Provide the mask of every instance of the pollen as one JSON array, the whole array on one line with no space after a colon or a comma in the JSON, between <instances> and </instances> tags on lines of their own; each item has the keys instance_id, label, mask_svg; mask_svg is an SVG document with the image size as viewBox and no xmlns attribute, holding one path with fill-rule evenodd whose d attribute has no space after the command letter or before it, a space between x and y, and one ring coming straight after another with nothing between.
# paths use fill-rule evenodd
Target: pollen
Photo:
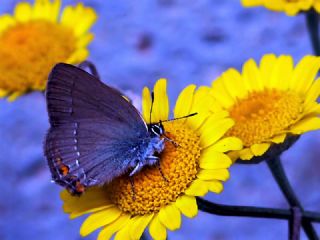
<instances>
[{"instance_id":1,"label":"pollen","mask_svg":"<svg viewBox=\"0 0 320 240\"><path fill-rule=\"evenodd\" d=\"M133 176L134 190L134 196L133 189L129 177L120 177L113 181L108 187L108 195L111 201L123 211L133 215L141 215L158 212L163 207L176 200L188 187L196 177L199 167L199 159L201 150L199 136L180 121L164 122L164 128L167 136L178 144L177 146L170 142L166 141L164 150L160 155L160 167L164 175L162 175L158 166L146 167L140 172Z\"/></svg>"},{"instance_id":2,"label":"pollen","mask_svg":"<svg viewBox=\"0 0 320 240\"><path fill-rule=\"evenodd\" d=\"M288 92L277 90L266 90L262 92L254 92L249 94L247 98L243 99L239 99L237 103L229 111L231 117L235 120L235 124L226 135L239 137L243 142L245 146L250 146L254 144L260 143L269 139L276 135L283 133L291 125L298 121L303 111L303 100L299 95L293 92Z\"/></svg>"},{"instance_id":3,"label":"pollen","mask_svg":"<svg viewBox=\"0 0 320 240\"><path fill-rule=\"evenodd\" d=\"M58 24L43 20L36 20L24 23L18 23L4 31L0 36L0 89L5 89L11 92L25 92L31 90L44 90L49 71L56 63L67 60L76 48L76 40L72 30Z\"/></svg>"}]
</instances>

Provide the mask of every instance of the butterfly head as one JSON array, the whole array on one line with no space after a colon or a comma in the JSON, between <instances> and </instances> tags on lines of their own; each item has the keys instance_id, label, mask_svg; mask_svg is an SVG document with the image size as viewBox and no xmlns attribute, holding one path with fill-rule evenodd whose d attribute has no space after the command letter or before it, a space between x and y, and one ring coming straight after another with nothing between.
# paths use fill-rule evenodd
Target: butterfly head
<instances>
[{"instance_id":1,"label":"butterfly head","mask_svg":"<svg viewBox=\"0 0 320 240\"><path fill-rule=\"evenodd\" d=\"M154 135L159 137L163 135L165 132L164 127L161 121L158 123L154 124L150 124L148 127L149 132Z\"/></svg>"}]
</instances>

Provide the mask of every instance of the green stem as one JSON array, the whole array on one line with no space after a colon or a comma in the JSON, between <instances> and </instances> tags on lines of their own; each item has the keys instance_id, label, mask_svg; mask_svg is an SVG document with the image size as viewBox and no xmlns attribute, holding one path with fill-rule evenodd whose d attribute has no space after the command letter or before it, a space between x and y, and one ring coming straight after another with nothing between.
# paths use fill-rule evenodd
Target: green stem
<instances>
[{"instance_id":1,"label":"green stem","mask_svg":"<svg viewBox=\"0 0 320 240\"><path fill-rule=\"evenodd\" d=\"M286 198L291 207L291 208L298 207L301 211L303 216L304 212L304 211L302 206L293 189L286 175L281 162L280 157L276 157L278 158L266 161L269 168L271 172L282 192ZM317 240L319 239L315 230L313 227L311 222L303 218L302 221L302 226L306 234L309 238L311 240Z\"/></svg>"},{"instance_id":2,"label":"green stem","mask_svg":"<svg viewBox=\"0 0 320 240\"><path fill-rule=\"evenodd\" d=\"M306 21L308 29L309 34L314 52L315 55L320 56L320 48L319 33L319 29L318 14L317 13L313 8L305 13L306 17Z\"/></svg>"},{"instance_id":3,"label":"green stem","mask_svg":"<svg viewBox=\"0 0 320 240\"><path fill-rule=\"evenodd\" d=\"M246 217L263 218L289 220L291 219L293 214L291 210L274 208L250 207L252 206L236 206L220 204L215 203L205 200L201 198L197 198L197 202L199 210L209 213L222 216L231 216ZM312 221L320 223L320 213L307 211L302 212L302 219L306 221Z\"/></svg>"},{"instance_id":4,"label":"green stem","mask_svg":"<svg viewBox=\"0 0 320 240\"><path fill-rule=\"evenodd\" d=\"M292 216L289 221L289 240L299 240L300 238L300 234L302 218L302 212L300 208L298 207L294 207L290 210L292 211Z\"/></svg>"}]
</instances>

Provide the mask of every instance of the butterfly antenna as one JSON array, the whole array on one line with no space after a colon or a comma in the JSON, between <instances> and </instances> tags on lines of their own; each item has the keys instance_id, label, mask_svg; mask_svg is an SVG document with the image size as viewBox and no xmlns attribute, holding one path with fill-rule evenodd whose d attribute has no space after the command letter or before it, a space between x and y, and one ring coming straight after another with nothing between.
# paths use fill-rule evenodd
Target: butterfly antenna
<instances>
[{"instance_id":1,"label":"butterfly antenna","mask_svg":"<svg viewBox=\"0 0 320 240\"><path fill-rule=\"evenodd\" d=\"M168 122L177 120L182 119L188 118L194 116L198 114L199 113L192 113L190 114L185 116L172 119L166 120L161 121L161 125L162 123L163 122ZM164 134L163 135L164 139L167 141L171 142L175 147L179 147L180 145L178 143L171 139L169 137Z\"/></svg>"},{"instance_id":2,"label":"butterfly antenna","mask_svg":"<svg viewBox=\"0 0 320 240\"><path fill-rule=\"evenodd\" d=\"M151 123L152 112L154 103L154 92L152 92L151 95L151 105L149 119L149 123Z\"/></svg>"},{"instance_id":3,"label":"butterfly antenna","mask_svg":"<svg viewBox=\"0 0 320 240\"><path fill-rule=\"evenodd\" d=\"M95 77L100 80L100 77L96 67L92 62L88 61L84 61L82 62L77 66L80 68L84 70L87 68L90 70L90 74L94 76Z\"/></svg>"},{"instance_id":4,"label":"butterfly antenna","mask_svg":"<svg viewBox=\"0 0 320 240\"><path fill-rule=\"evenodd\" d=\"M191 113L191 114L184 116L176 118L165 120L161 121L164 122L168 122L182 119L191 117L196 115L199 113Z\"/></svg>"}]
</instances>

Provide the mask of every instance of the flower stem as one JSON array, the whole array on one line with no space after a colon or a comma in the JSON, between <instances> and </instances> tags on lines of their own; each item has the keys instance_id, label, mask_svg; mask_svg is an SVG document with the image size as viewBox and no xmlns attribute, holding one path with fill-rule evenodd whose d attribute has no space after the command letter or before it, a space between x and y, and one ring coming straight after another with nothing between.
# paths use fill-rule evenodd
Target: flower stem
<instances>
[{"instance_id":1,"label":"flower stem","mask_svg":"<svg viewBox=\"0 0 320 240\"><path fill-rule=\"evenodd\" d=\"M286 220L290 220L292 217L292 211L286 209L270 208L255 207L247 206L238 206L219 204L208 201L201 198L197 198L198 207L201 211L217 215L224 216L252 217L259 218L279 219ZM306 221L320 222L320 213L307 211L302 212L302 219Z\"/></svg>"},{"instance_id":2,"label":"flower stem","mask_svg":"<svg viewBox=\"0 0 320 240\"><path fill-rule=\"evenodd\" d=\"M286 198L292 209L297 206L301 211L302 215L304 215L304 211L302 206L294 191L291 186L285 173L279 156L275 159L269 160L266 161L269 168L271 172L282 192ZM319 239L315 230L312 225L312 223L304 218L302 218L302 227L303 227L306 234L311 240L315 240ZM291 221L292 225L293 224L297 221ZM292 226L293 230L294 226Z\"/></svg>"},{"instance_id":3,"label":"flower stem","mask_svg":"<svg viewBox=\"0 0 320 240\"><path fill-rule=\"evenodd\" d=\"M292 216L290 220L289 221L289 239L294 240L299 240L300 238L300 233L302 217L302 212L300 208L298 207L294 207L290 210L292 210Z\"/></svg>"},{"instance_id":4,"label":"flower stem","mask_svg":"<svg viewBox=\"0 0 320 240\"><path fill-rule=\"evenodd\" d=\"M306 21L310 38L311 40L314 52L315 55L320 56L320 48L319 33L319 29L318 14L317 13L313 8L305 13L306 17Z\"/></svg>"}]
</instances>

